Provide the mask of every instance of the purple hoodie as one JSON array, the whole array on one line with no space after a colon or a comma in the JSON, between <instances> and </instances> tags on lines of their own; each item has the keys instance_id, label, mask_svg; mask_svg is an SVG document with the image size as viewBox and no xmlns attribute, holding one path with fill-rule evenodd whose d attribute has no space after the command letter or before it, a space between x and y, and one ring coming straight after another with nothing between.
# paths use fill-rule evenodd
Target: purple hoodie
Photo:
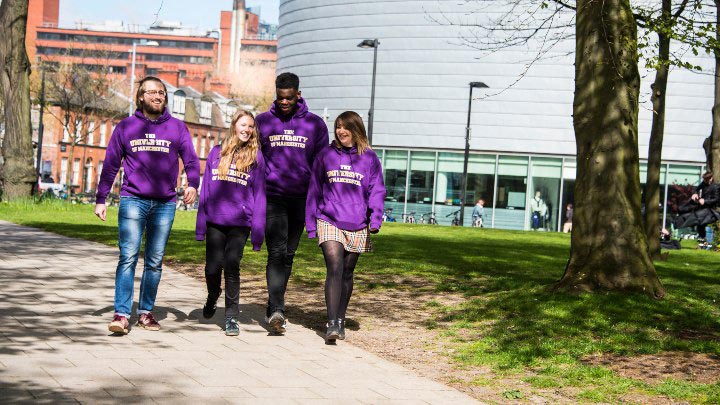
<instances>
[{"instance_id":1,"label":"purple hoodie","mask_svg":"<svg viewBox=\"0 0 720 405\"><path fill-rule=\"evenodd\" d=\"M97 190L96 203L104 204L121 165L124 169L124 177L120 195L167 201L175 201L179 165L178 158L182 159L190 187L197 188L199 183L199 162L188 130L183 122L172 117L165 108L162 114L157 120L150 120L138 109L134 115L124 119L117 125L110 139L106 152L103 168Z\"/></svg>"},{"instance_id":2,"label":"purple hoodie","mask_svg":"<svg viewBox=\"0 0 720 405\"><path fill-rule=\"evenodd\" d=\"M266 214L265 179L265 165L262 153L258 151L257 162L251 166L249 172L238 172L231 166L226 179L219 179L216 172L220 162L221 145L213 147L208 156L200 192L199 203L196 225L196 240L204 240L208 223L224 226L251 227L251 242L254 250L259 251L262 245L264 234Z\"/></svg>"},{"instance_id":3,"label":"purple hoodie","mask_svg":"<svg viewBox=\"0 0 720 405\"><path fill-rule=\"evenodd\" d=\"M356 148L336 148L334 144L322 150L317 156L313 166L313 172L310 182L306 206L306 228L310 239L316 237L316 222L318 218L330 223L342 230L354 231L369 227L376 229L381 228L386 191L383 180L381 163L374 151L369 149L359 156Z\"/></svg>"},{"instance_id":4,"label":"purple hoodie","mask_svg":"<svg viewBox=\"0 0 720 405\"><path fill-rule=\"evenodd\" d=\"M328 129L323 119L310 112L303 98L298 101L296 112L291 116L283 116L276 108L275 103L271 106L270 110L257 116L256 121L263 153L266 163L266 179L267 195L274 197L306 197L312 164L316 154L328 144Z\"/></svg>"}]
</instances>

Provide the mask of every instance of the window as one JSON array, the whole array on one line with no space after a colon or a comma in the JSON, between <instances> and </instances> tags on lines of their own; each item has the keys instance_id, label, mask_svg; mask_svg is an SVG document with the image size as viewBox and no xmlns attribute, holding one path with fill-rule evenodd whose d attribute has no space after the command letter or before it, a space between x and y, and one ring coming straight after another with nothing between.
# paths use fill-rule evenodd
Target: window
<instances>
[{"instance_id":1,"label":"window","mask_svg":"<svg viewBox=\"0 0 720 405\"><path fill-rule=\"evenodd\" d=\"M97 184L99 184L102 173L104 163L105 162L101 160L98 164L97 175Z\"/></svg>"},{"instance_id":2,"label":"window","mask_svg":"<svg viewBox=\"0 0 720 405\"><path fill-rule=\"evenodd\" d=\"M175 94L173 97L173 113L179 114L181 115L185 114L185 108L186 98L184 94Z\"/></svg>"},{"instance_id":3,"label":"window","mask_svg":"<svg viewBox=\"0 0 720 405\"><path fill-rule=\"evenodd\" d=\"M89 124L88 128L88 132L86 142L87 145L92 145L94 142L95 122L91 121Z\"/></svg>"},{"instance_id":4,"label":"window","mask_svg":"<svg viewBox=\"0 0 720 405\"><path fill-rule=\"evenodd\" d=\"M71 182L72 186L79 185L80 165L80 159L74 159L72 169L72 175Z\"/></svg>"},{"instance_id":5,"label":"window","mask_svg":"<svg viewBox=\"0 0 720 405\"><path fill-rule=\"evenodd\" d=\"M207 143L205 138L201 138L203 139L200 139L200 150L199 157L201 158L205 158L206 148L206 143ZM210 136L209 132L208 134L208 138Z\"/></svg>"},{"instance_id":6,"label":"window","mask_svg":"<svg viewBox=\"0 0 720 405\"><path fill-rule=\"evenodd\" d=\"M91 173L93 172L92 159L87 159L85 166L84 187L84 192L90 192L92 189L93 174Z\"/></svg>"},{"instance_id":7,"label":"window","mask_svg":"<svg viewBox=\"0 0 720 405\"><path fill-rule=\"evenodd\" d=\"M209 150L212 150L214 148L215 144L215 136L211 134L209 134Z\"/></svg>"},{"instance_id":8,"label":"window","mask_svg":"<svg viewBox=\"0 0 720 405\"><path fill-rule=\"evenodd\" d=\"M387 193L386 198L385 209L393 209L393 215L400 220L400 216L404 211L404 205L406 193L406 183L408 155L407 151L390 150L386 152L384 173L385 177L385 182Z\"/></svg>"},{"instance_id":9,"label":"window","mask_svg":"<svg viewBox=\"0 0 720 405\"><path fill-rule=\"evenodd\" d=\"M540 192L541 198L544 202L546 207L546 211L540 221L540 227L547 230L557 231L558 208L560 203L560 184L562 159L555 158L533 157L531 160L531 183L529 188L530 192L528 199L534 198L536 192ZM529 211L530 219L533 213Z\"/></svg>"},{"instance_id":10,"label":"window","mask_svg":"<svg viewBox=\"0 0 720 405\"><path fill-rule=\"evenodd\" d=\"M64 142L68 142L70 141L70 137L68 128L69 127L65 126L63 128L63 136L62 141Z\"/></svg>"},{"instance_id":11,"label":"window","mask_svg":"<svg viewBox=\"0 0 720 405\"><path fill-rule=\"evenodd\" d=\"M100 125L100 132L99 130L100 135L99 142L99 146L106 146L107 125L107 121L102 121Z\"/></svg>"},{"instance_id":12,"label":"window","mask_svg":"<svg viewBox=\"0 0 720 405\"><path fill-rule=\"evenodd\" d=\"M76 131L75 132L75 142L79 142L81 139L82 141L83 124L81 121L77 121L75 127Z\"/></svg>"},{"instance_id":13,"label":"window","mask_svg":"<svg viewBox=\"0 0 720 405\"><path fill-rule=\"evenodd\" d=\"M64 157L63 157L61 161L60 178L58 181L61 184L66 184L67 175L68 171L68 158Z\"/></svg>"},{"instance_id":14,"label":"window","mask_svg":"<svg viewBox=\"0 0 720 405\"><path fill-rule=\"evenodd\" d=\"M498 168L498 184L496 192L496 209L494 227L504 229L525 229L525 208L528 204L530 196L527 196L527 183L528 157L520 156L500 156Z\"/></svg>"},{"instance_id":15,"label":"window","mask_svg":"<svg viewBox=\"0 0 720 405\"><path fill-rule=\"evenodd\" d=\"M201 101L200 121L204 124L210 124L212 104L208 101Z\"/></svg>"},{"instance_id":16,"label":"window","mask_svg":"<svg viewBox=\"0 0 720 405\"><path fill-rule=\"evenodd\" d=\"M193 138L193 147L196 152L197 152L198 148L198 138L199 138L197 134L195 134Z\"/></svg>"}]
</instances>

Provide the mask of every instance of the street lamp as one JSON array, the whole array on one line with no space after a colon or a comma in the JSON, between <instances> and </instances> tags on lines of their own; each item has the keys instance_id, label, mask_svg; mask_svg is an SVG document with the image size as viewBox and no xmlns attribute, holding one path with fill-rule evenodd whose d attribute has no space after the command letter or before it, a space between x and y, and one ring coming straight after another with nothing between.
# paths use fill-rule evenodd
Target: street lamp
<instances>
[{"instance_id":1,"label":"street lamp","mask_svg":"<svg viewBox=\"0 0 720 405\"><path fill-rule=\"evenodd\" d=\"M370 145L372 145L373 123L374 106L375 90L376 70L377 60L377 53L378 47L380 43L378 39L367 39L356 45L360 48L366 49L370 48L374 48L373 70L372 75L371 97L370 102L370 107L368 115L368 141Z\"/></svg>"},{"instance_id":2,"label":"street lamp","mask_svg":"<svg viewBox=\"0 0 720 405\"><path fill-rule=\"evenodd\" d=\"M464 208L466 197L468 163L469 157L469 149L471 113L473 88L488 88L489 86L482 82L469 82L469 91L468 110L466 130L465 143L464 159L462 180L461 189L460 214L460 226L464 226Z\"/></svg>"},{"instance_id":3,"label":"street lamp","mask_svg":"<svg viewBox=\"0 0 720 405\"><path fill-rule=\"evenodd\" d=\"M133 41L132 48L131 78L130 83L130 92L129 96L130 100L129 112L129 116L132 116L135 109L135 104L136 100L133 94L134 89L135 75L136 49L138 42ZM141 41L139 44L143 46L159 46L159 43L156 41Z\"/></svg>"}]
</instances>

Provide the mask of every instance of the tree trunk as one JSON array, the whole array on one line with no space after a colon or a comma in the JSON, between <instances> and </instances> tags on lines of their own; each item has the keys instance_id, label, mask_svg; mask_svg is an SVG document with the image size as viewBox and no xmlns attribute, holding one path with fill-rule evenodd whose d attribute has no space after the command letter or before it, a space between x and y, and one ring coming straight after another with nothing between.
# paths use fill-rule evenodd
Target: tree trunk
<instances>
[{"instance_id":1,"label":"tree trunk","mask_svg":"<svg viewBox=\"0 0 720 405\"><path fill-rule=\"evenodd\" d=\"M714 183L720 183L720 50L716 47L714 51L715 61L714 94L714 104L712 108L712 120L711 143L711 155L712 167L707 168L714 173ZM720 42L720 1L715 0L716 10L716 39Z\"/></svg>"},{"instance_id":2,"label":"tree trunk","mask_svg":"<svg viewBox=\"0 0 720 405\"><path fill-rule=\"evenodd\" d=\"M669 72L670 38L661 28L658 32L659 45L658 50L658 65L656 69L655 81L651 87L652 91L653 116L649 144L646 184L644 189L645 205L645 216L644 221L645 233L648 244L648 251L653 261L660 258L660 241L659 237L661 229L660 218L660 178L664 132L666 92ZM670 24L672 0L662 0L662 21L666 24Z\"/></svg>"},{"instance_id":3,"label":"tree trunk","mask_svg":"<svg viewBox=\"0 0 720 405\"><path fill-rule=\"evenodd\" d=\"M37 181L37 174L33 166L32 132L30 117L30 85L29 81L30 67L25 47L25 37L28 9L28 0L4 0L0 5L0 24L3 28L3 35L0 41L0 84L4 101L5 133L2 149L3 163L0 172L0 184L2 199L6 201L18 198L28 197L32 194L33 186Z\"/></svg>"},{"instance_id":4,"label":"tree trunk","mask_svg":"<svg viewBox=\"0 0 720 405\"><path fill-rule=\"evenodd\" d=\"M637 63L637 30L628 0L578 0L577 5L574 113L573 117L577 148L577 174L575 190L575 207L570 257L563 276L555 289L574 292L612 290L641 292L659 298L665 294L648 253L647 243L641 222L638 143L638 102L640 81Z\"/></svg>"}]
</instances>

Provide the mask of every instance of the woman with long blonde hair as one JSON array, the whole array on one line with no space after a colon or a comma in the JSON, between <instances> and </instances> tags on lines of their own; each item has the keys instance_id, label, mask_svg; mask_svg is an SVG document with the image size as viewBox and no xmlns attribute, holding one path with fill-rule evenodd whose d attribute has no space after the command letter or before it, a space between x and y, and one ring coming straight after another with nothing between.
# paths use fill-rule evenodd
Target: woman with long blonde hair
<instances>
[{"instance_id":1,"label":"woman with long blonde hair","mask_svg":"<svg viewBox=\"0 0 720 405\"><path fill-rule=\"evenodd\" d=\"M205 273L208 295L203 311L204 318L212 318L215 314L217 301L221 293L221 276L224 268L225 288L225 334L229 336L239 335L239 327L237 319L239 314L239 265L248 236L255 251L260 250L264 235L266 207L265 184L265 163L259 148L258 135L253 114L248 111L241 110L234 115L230 128L221 144L213 148L208 156L200 192L200 198L196 226L196 240L206 240L206 260Z\"/></svg>"}]
</instances>

